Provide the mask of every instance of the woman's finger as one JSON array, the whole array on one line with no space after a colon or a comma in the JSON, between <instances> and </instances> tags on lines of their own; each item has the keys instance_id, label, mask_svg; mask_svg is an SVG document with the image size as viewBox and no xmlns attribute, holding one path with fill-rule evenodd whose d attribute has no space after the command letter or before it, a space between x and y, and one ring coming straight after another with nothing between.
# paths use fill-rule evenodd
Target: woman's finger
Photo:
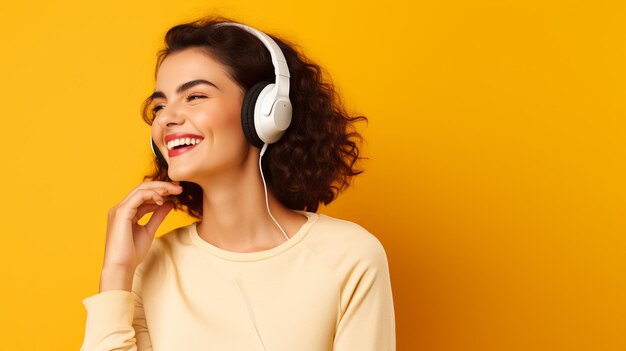
<instances>
[{"instance_id":1,"label":"woman's finger","mask_svg":"<svg viewBox=\"0 0 626 351\"><path fill-rule=\"evenodd\" d=\"M169 201L158 207L154 212L148 222L145 226L146 230L153 236L156 230L161 223L170 211L170 210L174 208L174 203L171 201Z\"/></svg>"},{"instance_id":2,"label":"woman's finger","mask_svg":"<svg viewBox=\"0 0 626 351\"><path fill-rule=\"evenodd\" d=\"M178 185L174 184L170 182L158 181L151 181L149 182L144 182L140 184L131 191L121 202L127 201L131 197L135 195L139 191L148 189L149 190L162 190L167 193L174 194L180 194L182 191L182 187Z\"/></svg>"},{"instance_id":3,"label":"woman's finger","mask_svg":"<svg viewBox=\"0 0 626 351\"><path fill-rule=\"evenodd\" d=\"M115 215L121 215L123 219L126 219L132 221L137 213L137 208L144 203L151 203L156 202L155 200L159 199L164 202L163 197L153 190L143 189L136 192L135 194L118 205L115 211Z\"/></svg>"},{"instance_id":4,"label":"woman's finger","mask_svg":"<svg viewBox=\"0 0 626 351\"><path fill-rule=\"evenodd\" d=\"M137 212L133 220L134 223L138 222L142 217L148 213L152 212L157 209L160 205L151 203L144 203L137 208Z\"/></svg>"}]
</instances>

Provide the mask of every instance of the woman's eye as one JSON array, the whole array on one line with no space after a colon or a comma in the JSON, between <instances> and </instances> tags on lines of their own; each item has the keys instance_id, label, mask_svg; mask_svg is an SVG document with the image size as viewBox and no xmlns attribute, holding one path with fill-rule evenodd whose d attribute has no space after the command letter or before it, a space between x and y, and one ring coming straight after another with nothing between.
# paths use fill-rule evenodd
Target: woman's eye
<instances>
[{"instance_id":1,"label":"woman's eye","mask_svg":"<svg viewBox=\"0 0 626 351\"><path fill-rule=\"evenodd\" d=\"M206 98L206 96L200 95L191 95L187 97L187 100L190 101L195 100L195 98ZM159 105L152 107L152 113L155 114L161 109L165 106Z\"/></svg>"},{"instance_id":2,"label":"woman's eye","mask_svg":"<svg viewBox=\"0 0 626 351\"><path fill-rule=\"evenodd\" d=\"M198 95L190 95L188 98L188 100L194 100L194 98L203 98L206 96Z\"/></svg>"}]
</instances>

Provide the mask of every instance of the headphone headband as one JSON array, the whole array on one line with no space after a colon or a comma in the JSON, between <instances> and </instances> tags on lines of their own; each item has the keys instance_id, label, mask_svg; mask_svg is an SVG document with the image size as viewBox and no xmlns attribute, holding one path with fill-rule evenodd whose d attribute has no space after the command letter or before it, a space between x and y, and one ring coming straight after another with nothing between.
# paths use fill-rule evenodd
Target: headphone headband
<instances>
[{"instance_id":1,"label":"headphone headband","mask_svg":"<svg viewBox=\"0 0 626 351\"><path fill-rule=\"evenodd\" d=\"M274 72L276 77L275 82L275 87L269 94L270 98L264 101L269 103L264 103L261 107L263 114L268 115L270 114L272 108L272 104L268 102L274 101L281 97L289 98L289 90L290 86L289 82L290 74L286 60L281 50L275 41L266 34L254 28L240 23L230 22L220 22L215 25L218 26L227 25L239 27L258 37L266 47L270 53L272 62L274 67Z\"/></svg>"},{"instance_id":2,"label":"headphone headband","mask_svg":"<svg viewBox=\"0 0 626 351\"><path fill-rule=\"evenodd\" d=\"M220 22L215 25L217 26L228 25L232 26L236 26L241 28L257 36L264 44L268 49L270 51L272 62L275 68L275 75L279 76L290 77L288 66L285 58L282 52L277 44L273 39L263 32L249 26L240 23L230 22Z\"/></svg>"}]
</instances>

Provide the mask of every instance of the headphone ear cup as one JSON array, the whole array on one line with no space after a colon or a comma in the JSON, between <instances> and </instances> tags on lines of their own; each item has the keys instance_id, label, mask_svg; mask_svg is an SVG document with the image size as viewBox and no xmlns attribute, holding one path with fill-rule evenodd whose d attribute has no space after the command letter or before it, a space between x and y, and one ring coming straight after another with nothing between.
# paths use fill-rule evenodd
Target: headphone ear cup
<instances>
[{"instance_id":1,"label":"headphone ear cup","mask_svg":"<svg viewBox=\"0 0 626 351\"><path fill-rule=\"evenodd\" d=\"M162 167L166 168L169 166L168 165L164 157L156 145L153 139L151 137L151 147L153 152L157 158L158 161Z\"/></svg>"},{"instance_id":2,"label":"headphone ear cup","mask_svg":"<svg viewBox=\"0 0 626 351\"><path fill-rule=\"evenodd\" d=\"M263 81L255 84L249 89L244 97L241 114L243 132L249 142L258 148L263 147L264 143L259 137L255 127L254 118L255 107L259 96L263 89L271 83L269 82Z\"/></svg>"}]
</instances>

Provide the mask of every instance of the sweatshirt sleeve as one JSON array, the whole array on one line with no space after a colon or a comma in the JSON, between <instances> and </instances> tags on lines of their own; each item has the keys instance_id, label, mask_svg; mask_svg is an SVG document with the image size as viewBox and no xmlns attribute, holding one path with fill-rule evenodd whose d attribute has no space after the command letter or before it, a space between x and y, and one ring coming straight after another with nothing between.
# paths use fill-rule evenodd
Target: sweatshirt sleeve
<instances>
[{"instance_id":1,"label":"sweatshirt sleeve","mask_svg":"<svg viewBox=\"0 0 626 351\"><path fill-rule=\"evenodd\" d=\"M342 294L342 308L343 312L337 326L333 351L396 351L395 315L387 256L381 243L376 239L370 241L358 263L354 267L344 283L344 290Z\"/></svg>"},{"instance_id":2,"label":"sweatshirt sleeve","mask_svg":"<svg viewBox=\"0 0 626 351\"><path fill-rule=\"evenodd\" d=\"M136 272L133 284L133 291L119 290L109 290L87 297L82 301L87 311L87 316L84 339L80 351L106 351L110 350L129 351L153 351L144 313L140 290L141 283L140 278Z\"/></svg>"}]
</instances>

